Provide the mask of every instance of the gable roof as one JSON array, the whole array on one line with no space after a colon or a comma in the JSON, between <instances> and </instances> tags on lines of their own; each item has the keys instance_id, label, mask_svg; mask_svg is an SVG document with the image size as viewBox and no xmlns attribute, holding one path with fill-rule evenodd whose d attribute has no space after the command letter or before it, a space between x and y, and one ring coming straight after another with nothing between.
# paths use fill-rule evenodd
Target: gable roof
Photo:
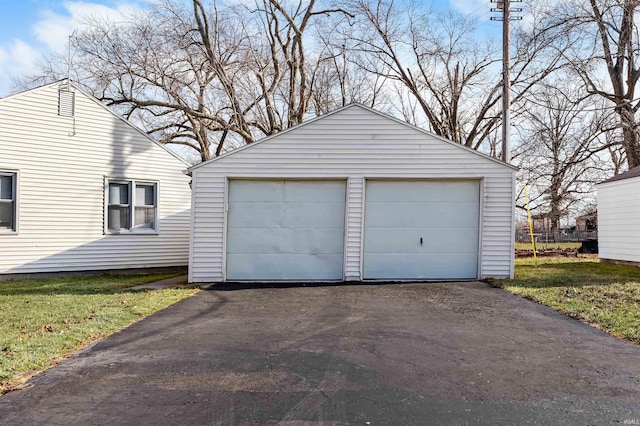
<instances>
[{"instance_id":1,"label":"gable roof","mask_svg":"<svg viewBox=\"0 0 640 426\"><path fill-rule=\"evenodd\" d=\"M634 178L636 177L640 177L640 166L638 166L631 169L626 172L616 175L611 178L599 183L600 184L604 184L617 181Z\"/></svg>"},{"instance_id":2,"label":"gable roof","mask_svg":"<svg viewBox=\"0 0 640 426\"><path fill-rule=\"evenodd\" d=\"M246 149L251 149L260 144L265 143L282 135L292 132L330 116L341 112L351 108L357 107L415 130L433 138L469 152L514 170L519 170L516 166L512 165L501 160L459 144L434 133L411 124L407 122L359 103L351 103L322 115L318 116L294 126L239 148L227 153L193 166L188 169L190 171L220 160L229 156L234 155Z\"/></svg>"},{"instance_id":3,"label":"gable roof","mask_svg":"<svg viewBox=\"0 0 640 426\"><path fill-rule=\"evenodd\" d=\"M146 132L117 113L110 108L91 94L87 92L74 82L67 79L62 79L20 92L16 93L0 99L0 103L4 101L12 99L31 92L54 86L61 86L64 84L68 84L84 96L92 101L113 116L125 123L144 137L156 145L160 147L168 153L189 167L192 165L162 144L150 137Z\"/></svg>"}]
</instances>

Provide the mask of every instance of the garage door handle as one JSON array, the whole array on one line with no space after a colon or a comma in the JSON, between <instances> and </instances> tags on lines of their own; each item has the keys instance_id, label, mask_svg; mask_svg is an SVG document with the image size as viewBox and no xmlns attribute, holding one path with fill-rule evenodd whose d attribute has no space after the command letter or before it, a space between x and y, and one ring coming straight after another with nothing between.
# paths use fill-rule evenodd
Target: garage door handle
<instances>
[{"instance_id":1,"label":"garage door handle","mask_svg":"<svg viewBox=\"0 0 640 426\"><path fill-rule=\"evenodd\" d=\"M420 240L420 244L422 247L423 243L423 239L421 236Z\"/></svg>"}]
</instances>

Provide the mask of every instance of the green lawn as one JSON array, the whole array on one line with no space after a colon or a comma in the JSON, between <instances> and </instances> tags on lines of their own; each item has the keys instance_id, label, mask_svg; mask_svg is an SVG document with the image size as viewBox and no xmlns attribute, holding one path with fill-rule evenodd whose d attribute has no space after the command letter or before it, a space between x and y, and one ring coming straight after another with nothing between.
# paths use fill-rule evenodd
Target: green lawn
<instances>
[{"instance_id":1,"label":"green lawn","mask_svg":"<svg viewBox=\"0 0 640 426\"><path fill-rule=\"evenodd\" d=\"M640 344L640 268L628 266L614 265L600 263L596 258L546 258L538 259L538 267L534 266L532 259L516 259L515 280L495 280L495 284L511 292L546 305L604 330L618 337Z\"/></svg>"},{"instance_id":2,"label":"green lawn","mask_svg":"<svg viewBox=\"0 0 640 426\"><path fill-rule=\"evenodd\" d=\"M142 291L125 290L132 286L174 276L165 274L140 276L107 276L55 279L0 281L0 394L14 388L35 372L52 365L91 342L113 333L158 310L166 307L196 292L196 288L184 288Z\"/></svg>"}]
</instances>

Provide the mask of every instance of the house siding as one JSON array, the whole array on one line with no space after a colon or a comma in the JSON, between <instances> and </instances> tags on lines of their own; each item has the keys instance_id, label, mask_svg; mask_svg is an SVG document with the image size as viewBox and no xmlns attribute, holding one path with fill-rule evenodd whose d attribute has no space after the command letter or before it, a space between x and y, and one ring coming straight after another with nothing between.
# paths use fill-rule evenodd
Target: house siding
<instances>
[{"instance_id":1,"label":"house siding","mask_svg":"<svg viewBox=\"0 0 640 426\"><path fill-rule=\"evenodd\" d=\"M362 227L364 203L364 179L482 179L484 184L481 217L481 242L480 277L508 277L512 275L512 254L514 178L515 171L510 167L425 133L417 129L359 106L353 105L249 147L195 168L193 172L197 186L193 193L194 221L192 238L193 254L190 264L193 282L214 282L224 280L224 217L225 179L241 178L318 179L348 179L345 248L345 280L361 279L361 263Z\"/></svg>"},{"instance_id":2,"label":"house siding","mask_svg":"<svg viewBox=\"0 0 640 426\"><path fill-rule=\"evenodd\" d=\"M637 177L598 185L597 189L598 199L598 247L599 257L603 259L627 261L632 262L640 262L640 220L640 178Z\"/></svg>"},{"instance_id":3,"label":"house siding","mask_svg":"<svg viewBox=\"0 0 640 426\"><path fill-rule=\"evenodd\" d=\"M189 177L182 172L188 166L130 125L107 110L95 100L76 90L75 99L75 117L58 116L58 84L53 84L0 100L0 170L19 170L19 232L14 234L0 233L0 274L10 274L157 267L183 266L188 263L190 198ZM158 235L129 234L111 235L104 233L104 196L105 178L122 178L158 182Z\"/></svg>"}]
</instances>

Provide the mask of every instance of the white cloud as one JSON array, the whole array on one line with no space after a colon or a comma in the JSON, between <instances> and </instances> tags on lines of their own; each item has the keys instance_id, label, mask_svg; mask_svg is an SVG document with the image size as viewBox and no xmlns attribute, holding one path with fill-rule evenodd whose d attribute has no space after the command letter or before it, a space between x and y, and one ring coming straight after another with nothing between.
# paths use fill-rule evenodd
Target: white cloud
<instances>
[{"instance_id":1,"label":"white cloud","mask_svg":"<svg viewBox=\"0 0 640 426\"><path fill-rule=\"evenodd\" d=\"M48 9L44 9L38 12L38 19L31 29L34 38L28 40L16 39L6 42L0 42L0 97L7 95L12 89L12 79L25 74L32 74L37 71L37 63L44 57L54 52L64 54L67 48L68 38L76 29L81 29L85 26L88 19L95 18L114 21L120 21L140 8L133 2L141 0L130 0L130 3L122 3L113 8L95 3L80 1L67 1L63 3L64 13L56 13Z\"/></svg>"},{"instance_id":2,"label":"white cloud","mask_svg":"<svg viewBox=\"0 0 640 426\"><path fill-rule=\"evenodd\" d=\"M456 10L461 13L465 15L469 15L479 17L486 17L487 20L491 15L490 10L492 7L496 7L495 3L491 3L486 0L450 0L449 2L452 9Z\"/></svg>"},{"instance_id":3,"label":"white cloud","mask_svg":"<svg viewBox=\"0 0 640 426\"><path fill-rule=\"evenodd\" d=\"M36 49L22 40L16 39L10 42L0 46L0 96L9 92L12 88L12 78L20 75L29 74L35 72L38 59L41 57L41 53Z\"/></svg>"},{"instance_id":4,"label":"white cloud","mask_svg":"<svg viewBox=\"0 0 640 426\"><path fill-rule=\"evenodd\" d=\"M136 6L132 4L122 4L115 8L111 8L100 4L85 2L78 2L68 1L62 4L66 10L66 14L58 14L48 10L41 13L41 18L36 24L33 29L36 39L52 51L61 52L66 48L68 41L68 36L72 34L74 30L81 29L85 26L88 19L96 18L98 19L114 21L122 20L126 16L137 10Z\"/></svg>"}]
</instances>

